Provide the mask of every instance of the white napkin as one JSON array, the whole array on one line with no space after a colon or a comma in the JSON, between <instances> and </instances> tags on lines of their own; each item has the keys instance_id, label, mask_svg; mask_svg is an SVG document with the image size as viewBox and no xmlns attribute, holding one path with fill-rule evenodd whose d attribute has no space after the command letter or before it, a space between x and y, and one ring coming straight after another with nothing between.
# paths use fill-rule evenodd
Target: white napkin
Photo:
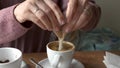
<instances>
[{"instance_id":1,"label":"white napkin","mask_svg":"<svg viewBox=\"0 0 120 68\"><path fill-rule=\"evenodd\" d=\"M104 57L103 63L105 64L107 68L120 68L120 56L117 55L109 52L104 53L106 54Z\"/></svg>"}]
</instances>

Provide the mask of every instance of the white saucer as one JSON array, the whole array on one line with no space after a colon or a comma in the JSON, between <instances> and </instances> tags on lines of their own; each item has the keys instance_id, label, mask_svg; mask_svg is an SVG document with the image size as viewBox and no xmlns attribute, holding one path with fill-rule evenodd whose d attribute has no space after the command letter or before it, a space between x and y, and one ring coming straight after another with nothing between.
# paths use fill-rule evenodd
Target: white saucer
<instances>
[{"instance_id":1,"label":"white saucer","mask_svg":"<svg viewBox=\"0 0 120 68\"><path fill-rule=\"evenodd\" d=\"M28 68L27 64L26 64L23 60L20 68Z\"/></svg>"},{"instance_id":2,"label":"white saucer","mask_svg":"<svg viewBox=\"0 0 120 68\"><path fill-rule=\"evenodd\" d=\"M70 67L73 68L85 68L83 64L75 59L73 59ZM43 60L38 63L43 66L45 68L51 68L50 64L47 58ZM40 68L37 66L36 64L36 68Z\"/></svg>"}]
</instances>

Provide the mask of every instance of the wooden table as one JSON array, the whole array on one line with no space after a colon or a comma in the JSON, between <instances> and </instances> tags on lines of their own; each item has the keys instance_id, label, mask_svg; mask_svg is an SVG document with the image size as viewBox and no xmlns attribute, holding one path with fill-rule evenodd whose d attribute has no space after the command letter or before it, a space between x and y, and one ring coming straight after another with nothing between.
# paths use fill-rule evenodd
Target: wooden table
<instances>
[{"instance_id":1,"label":"wooden table","mask_svg":"<svg viewBox=\"0 0 120 68\"><path fill-rule=\"evenodd\" d=\"M83 51L85 52L81 51L83 52L75 52L74 58L83 63L85 67L86 68L106 68L102 61L103 61L103 57L105 54L105 52L103 51ZM45 53L31 53L27 54L23 54L23 60L28 64L30 68L35 68L35 64L34 66L29 60L30 57L31 59L31 57L35 59L37 62L46 58L47 58L47 54ZM110 51L116 54L120 55L120 51Z\"/></svg>"}]
</instances>

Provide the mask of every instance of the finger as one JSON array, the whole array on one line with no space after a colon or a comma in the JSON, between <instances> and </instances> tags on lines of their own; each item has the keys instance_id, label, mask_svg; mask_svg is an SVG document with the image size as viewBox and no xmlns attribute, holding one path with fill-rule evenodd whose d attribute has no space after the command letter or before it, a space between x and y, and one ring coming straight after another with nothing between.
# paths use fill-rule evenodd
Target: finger
<instances>
[{"instance_id":1,"label":"finger","mask_svg":"<svg viewBox=\"0 0 120 68\"><path fill-rule=\"evenodd\" d=\"M100 21L101 12L101 8L97 5L95 3L91 3L90 1L90 4L94 6L95 10L96 21L98 24L99 19Z\"/></svg>"},{"instance_id":2,"label":"finger","mask_svg":"<svg viewBox=\"0 0 120 68\"><path fill-rule=\"evenodd\" d=\"M80 30L88 31L92 29L94 26L95 28L96 22L95 23L96 19L95 12L93 11L91 11L95 14L92 14L92 18L89 20L87 24L80 28Z\"/></svg>"},{"instance_id":3,"label":"finger","mask_svg":"<svg viewBox=\"0 0 120 68\"><path fill-rule=\"evenodd\" d=\"M51 0L44 0L44 1L53 11L55 15L56 16L59 23L60 24L62 25L65 24L65 18L63 14L57 5Z\"/></svg>"},{"instance_id":4,"label":"finger","mask_svg":"<svg viewBox=\"0 0 120 68\"><path fill-rule=\"evenodd\" d=\"M53 29L51 24L46 14L39 8L38 7L37 5L33 4L30 6L30 10L34 13L32 14L35 14L37 18L41 21L42 25L43 23L47 29L47 30L51 31Z\"/></svg>"},{"instance_id":5,"label":"finger","mask_svg":"<svg viewBox=\"0 0 120 68\"><path fill-rule=\"evenodd\" d=\"M83 8L81 9L84 9L87 4L88 4L89 0L79 0L79 2Z\"/></svg>"},{"instance_id":6,"label":"finger","mask_svg":"<svg viewBox=\"0 0 120 68\"><path fill-rule=\"evenodd\" d=\"M91 18L88 16L86 16L82 14L80 18L73 28L72 31L82 28L87 25L88 25L89 22Z\"/></svg>"},{"instance_id":7,"label":"finger","mask_svg":"<svg viewBox=\"0 0 120 68\"><path fill-rule=\"evenodd\" d=\"M63 29L64 29L65 32L70 32L77 29L78 27L76 27L76 25L77 22L83 12L84 9L87 3L87 0L77 0L79 1L70 0L68 6L67 12L68 16L67 19L67 23L70 23L66 25L65 25ZM74 9L70 9L73 8L74 8ZM70 5L70 3L71 3L71 4ZM75 8L76 8L77 9L75 9ZM78 26L78 23L77 25ZM74 27L75 27L75 28L74 29Z\"/></svg>"},{"instance_id":8,"label":"finger","mask_svg":"<svg viewBox=\"0 0 120 68\"><path fill-rule=\"evenodd\" d=\"M75 13L77 9L78 5L78 0L69 0L67 10L66 12L67 22L68 23L72 20Z\"/></svg>"},{"instance_id":9,"label":"finger","mask_svg":"<svg viewBox=\"0 0 120 68\"><path fill-rule=\"evenodd\" d=\"M76 24L72 23L66 23L68 24L64 24L62 27L62 31L66 33L72 32L73 26Z\"/></svg>"},{"instance_id":10,"label":"finger","mask_svg":"<svg viewBox=\"0 0 120 68\"><path fill-rule=\"evenodd\" d=\"M30 16L29 19L30 20L33 22L42 29L45 30L47 30L45 26L44 27L44 23L43 25L42 23L35 15L31 13L29 16Z\"/></svg>"},{"instance_id":11,"label":"finger","mask_svg":"<svg viewBox=\"0 0 120 68\"><path fill-rule=\"evenodd\" d=\"M84 8L88 2L88 0L69 0L68 6L67 10L66 15L68 22L68 23L72 21L70 20L75 20L73 18L77 16L75 15L79 15L83 12ZM79 13L78 13L75 11L79 10Z\"/></svg>"},{"instance_id":12,"label":"finger","mask_svg":"<svg viewBox=\"0 0 120 68\"><path fill-rule=\"evenodd\" d=\"M82 16L83 14L82 15L81 14L83 11L81 9L82 6L79 4L78 5L76 8L77 8L76 12L73 17L70 21L68 26L66 26L65 30L68 32L70 32L76 30L79 26L79 24L77 24L77 20L78 21L80 17L81 16L82 18L82 20L80 20L82 23L83 21L82 22L83 19L86 21L86 18L85 20L83 16ZM81 7L80 8L80 6L81 6ZM68 29L69 29L70 30L68 30ZM67 29L67 30L66 30L66 29Z\"/></svg>"},{"instance_id":13,"label":"finger","mask_svg":"<svg viewBox=\"0 0 120 68\"><path fill-rule=\"evenodd\" d=\"M92 7L91 9L94 14L91 16L93 16L90 22L90 23L94 24L90 26L90 25L84 27L81 29L87 30L91 30L96 27L97 24L100 18L101 11L99 6L97 6L97 5L90 2L89 5L93 6Z\"/></svg>"},{"instance_id":14,"label":"finger","mask_svg":"<svg viewBox=\"0 0 120 68\"><path fill-rule=\"evenodd\" d=\"M90 5L86 6L86 7L83 12L82 15L81 15L73 29L74 30L81 28L82 28L87 25L88 25L89 21L92 19L94 11L93 13L92 10L92 6L88 6Z\"/></svg>"},{"instance_id":15,"label":"finger","mask_svg":"<svg viewBox=\"0 0 120 68\"><path fill-rule=\"evenodd\" d=\"M50 23L52 26L53 30L58 31L59 29L59 24L55 15L51 8L47 5L46 5L44 1L37 1L36 4L37 4L39 8L41 8L48 18Z\"/></svg>"},{"instance_id":16,"label":"finger","mask_svg":"<svg viewBox=\"0 0 120 68\"><path fill-rule=\"evenodd\" d=\"M64 25L62 29L63 31L67 33L71 32L72 27L75 25L75 22L72 21L75 20L75 21L79 18L79 14L76 14L76 12L79 13L79 10L77 10L78 8L78 0L69 0L67 9L66 14L67 20L67 24ZM73 20L73 18L74 18L74 19Z\"/></svg>"},{"instance_id":17,"label":"finger","mask_svg":"<svg viewBox=\"0 0 120 68\"><path fill-rule=\"evenodd\" d=\"M74 8L78 8L77 9L73 17L73 20L70 22L76 23L83 12L86 6L88 1L86 0L79 0L78 2L78 6Z\"/></svg>"},{"instance_id":18,"label":"finger","mask_svg":"<svg viewBox=\"0 0 120 68\"><path fill-rule=\"evenodd\" d=\"M93 29L96 25L96 24L93 20L93 18L88 24L88 25L82 28L80 28L80 30L89 31Z\"/></svg>"}]
</instances>

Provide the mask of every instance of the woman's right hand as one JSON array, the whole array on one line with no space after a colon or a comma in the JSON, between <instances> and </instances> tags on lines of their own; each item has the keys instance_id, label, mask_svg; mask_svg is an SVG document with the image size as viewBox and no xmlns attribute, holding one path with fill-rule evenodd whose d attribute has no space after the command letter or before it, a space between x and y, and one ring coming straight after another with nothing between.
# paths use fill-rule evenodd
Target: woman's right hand
<instances>
[{"instance_id":1,"label":"woman's right hand","mask_svg":"<svg viewBox=\"0 0 120 68\"><path fill-rule=\"evenodd\" d=\"M14 13L15 16L17 20L21 23L25 22L26 21L31 21L37 25L41 28L45 30L54 31L58 31L60 30L60 26L64 24L65 23L64 16L57 5L51 0L27 0L21 3L15 8Z\"/></svg>"}]
</instances>

